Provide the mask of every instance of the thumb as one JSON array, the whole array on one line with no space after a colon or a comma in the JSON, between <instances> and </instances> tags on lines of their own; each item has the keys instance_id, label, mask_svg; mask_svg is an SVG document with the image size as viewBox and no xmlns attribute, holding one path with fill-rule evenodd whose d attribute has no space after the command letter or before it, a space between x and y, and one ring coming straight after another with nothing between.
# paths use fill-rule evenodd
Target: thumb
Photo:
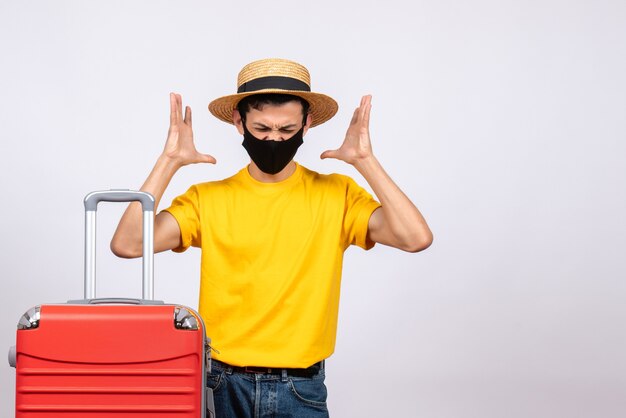
<instances>
[{"instance_id":1,"label":"thumb","mask_svg":"<svg viewBox=\"0 0 626 418\"><path fill-rule=\"evenodd\" d=\"M200 162L207 163L216 164L216 159L212 156L208 154L198 154L200 161Z\"/></svg>"},{"instance_id":2,"label":"thumb","mask_svg":"<svg viewBox=\"0 0 626 418\"><path fill-rule=\"evenodd\" d=\"M337 158L338 150L325 150L320 156L321 159L332 158Z\"/></svg>"}]
</instances>

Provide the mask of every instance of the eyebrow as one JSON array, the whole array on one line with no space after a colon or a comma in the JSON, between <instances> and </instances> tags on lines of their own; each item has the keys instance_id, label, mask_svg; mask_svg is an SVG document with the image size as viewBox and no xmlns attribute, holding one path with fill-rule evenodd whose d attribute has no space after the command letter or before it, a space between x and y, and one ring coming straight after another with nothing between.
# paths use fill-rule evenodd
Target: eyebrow
<instances>
[{"instance_id":1,"label":"eyebrow","mask_svg":"<svg viewBox=\"0 0 626 418\"><path fill-rule=\"evenodd\" d=\"M285 125L280 127L279 129L292 129L296 127L298 125L294 123L291 124ZM259 122L255 122L252 124L256 127L264 128L268 128L269 129L270 127L262 123Z\"/></svg>"}]
</instances>

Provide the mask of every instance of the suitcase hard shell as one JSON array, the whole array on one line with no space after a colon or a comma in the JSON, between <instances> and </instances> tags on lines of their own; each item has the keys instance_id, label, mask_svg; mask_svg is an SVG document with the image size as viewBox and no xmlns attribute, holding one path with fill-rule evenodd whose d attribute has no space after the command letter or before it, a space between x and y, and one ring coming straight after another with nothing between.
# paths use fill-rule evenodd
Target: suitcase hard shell
<instances>
[{"instance_id":1,"label":"suitcase hard shell","mask_svg":"<svg viewBox=\"0 0 626 418\"><path fill-rule=\"evenodd\" d=\"M152 300L153 285L152 262L152 227L154 200L149 194L141 192L119 191L93 192L85 198L86 222L85 299L57 305L41 305L31 309L20 319L15 346L10 350L9 361L16 369L16 418L52 417L56 418L97 417L133 418L158 416L159 418L214 417L211 391L206 388L206 374L210 367L210 345L200 316L190 308ZM142 201L144 220L144 276L143 299L95 299L95 214L98 201L134 201Z\"/></svg>"}]
</instances>

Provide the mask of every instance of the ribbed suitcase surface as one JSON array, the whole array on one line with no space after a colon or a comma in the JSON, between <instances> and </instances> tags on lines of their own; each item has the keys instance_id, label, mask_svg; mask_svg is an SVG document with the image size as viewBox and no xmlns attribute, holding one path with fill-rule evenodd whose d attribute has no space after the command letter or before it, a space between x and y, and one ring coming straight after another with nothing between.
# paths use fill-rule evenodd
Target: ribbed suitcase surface
<instances>
[{"instance_id":1,"label":"ribbed suitcase surface","mask_svg":"<svg viewBox=\"0 0 626 418\"><path fill-rule=\"evenodd\" d=\"M202 401L205 345L204 332L199 319L199 329L193 330L175 328L175 305L70 305L41 305L38 328L17 331L16 406L16 418L49 417L61 418L94 417L136 417L202 417Z\"/></svg>"}]
</instances>

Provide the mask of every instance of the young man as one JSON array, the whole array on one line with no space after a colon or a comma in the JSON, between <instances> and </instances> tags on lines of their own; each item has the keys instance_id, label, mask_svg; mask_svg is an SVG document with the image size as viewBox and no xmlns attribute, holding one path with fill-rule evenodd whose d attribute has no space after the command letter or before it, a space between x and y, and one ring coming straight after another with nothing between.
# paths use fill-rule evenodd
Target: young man
<instances>
[{"instance_id":1,"label":"young man","mask_svg":"<svg viewBox=\"0 0 626 418\"><path fill-rule=\"evenodd\" d=\"M301 417L327 417L324 360L334 351L343 252L352 243L368 250L377 242L411 252L421 251L432 243L432 234L420 212L384 171L372 152L369 134L370 96L365 96L354 113L342 145L337 149L323 152L320 158L335 158L352 165L362 174L379 199L379 203L347 176L318 174L296 163L293 158L309 128L329 120L338 110L333 98L310 91L310 78L307 69L291 60L268 59L247 64L238 75L238 93L213 100L208 109L218 118L234 125L243 137L243 145L251 158L250 164L230 178L194 185L155 218L154 251L183 251L191 245L202 249L199 311L217 352L207 384L213 389L218 417L286 416ZM212 156L199 153L193 143L191 109L187 106L183 117L181 95L170 94L170 126L164 151L141 189L154 195L157 205L171 179L178 169L188 164L217 162ZM141 256L141 210L139 204L131 204L123 216L111 244L114 254L123 257Z\"/></svg>"}]
</instances>

